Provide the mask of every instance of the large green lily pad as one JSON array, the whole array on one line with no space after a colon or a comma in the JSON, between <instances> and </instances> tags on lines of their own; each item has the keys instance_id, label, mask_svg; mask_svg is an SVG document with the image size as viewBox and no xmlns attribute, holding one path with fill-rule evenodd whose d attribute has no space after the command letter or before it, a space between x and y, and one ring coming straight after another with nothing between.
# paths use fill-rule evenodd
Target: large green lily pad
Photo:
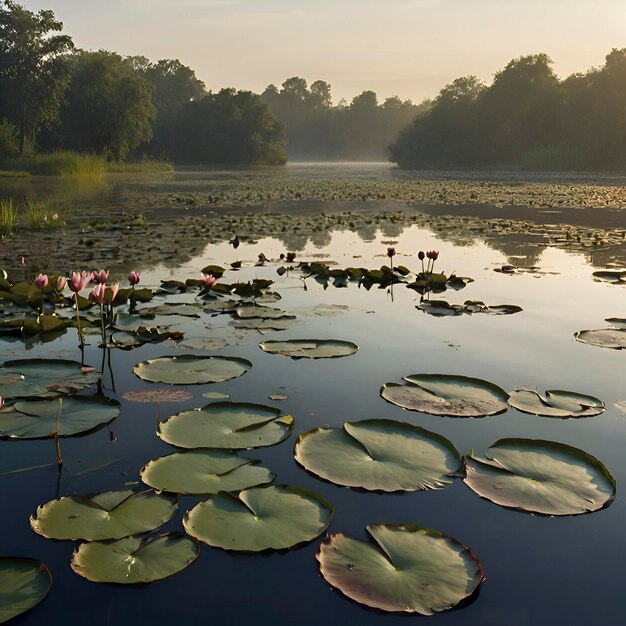
<instances>
[{"instance_id":1,"label":"large green lily pad","mask_svg":"<svg viewBox=\"0 0 626 626\"><path fill-rule=\"evenodd\" d=\"M558 390L547 390L543 396L534 390L526 389L518 389L511 392L508 402L513 407L523 412L541 416L562 418L577 417L587 417L601 414L605 409L604 403L597 398L575 392Z\"/></svg>"},{"instance_id":2,"label":"large green lily pad","mask_svg":"<svg viewBox=\"0 0 626 626\"><path fill-rule=\"evenodd\" d=\"M285 549L313 540L324 532L330 523L332 516L332 506L315 492L288 485L282 485L248 489L235 496L222 491L199 504L185 515L183 524L187 533L205 543L228 550L251 552Z\"/></svg>"},{"instance_id":3,"label":"large green lily pad","mask_svg":"<svg viewBox=\"0 0 626 626\"><path fill-rule=\"evenodd\" d=\"M402 378L408 384L387 383L380 389L380 395L389 402L405 409L437 415L456 417L481 417L501 413L507 410L508 394L499 387L487 381L463 376L432 374L417 374Z\"/></svg>"},{"instance_id":4,"label":"large green lily pad","mask_svg":"<svg viewBox=\"0 0 626 626\"><path fill-rule=\"evenodd\" d=\"M626 329L620 328L605 328L607 329L584 330L576 332L574 336L578 341L600 347L620 350L626 348Z\"/></svg>"},{"instance_id":5,"label":"large green lily pad","mask_svg":"<svg viewBox=\"0 0 626 626\"><path fill-rule=\"evenodd\" d=\"M80 539L95 541L117 539L153 530L171 519L178 511L178 499L171 495L158 495L154 491L134 492L129 490L102 493L91 497L76 495L50 501L39 507L29 520L34 531L48 538L62 540L75 540Z\"/></svg>"},{"instance_id":6,"label":"large green lily pad","mask_svg":"<svg viewBox=\"0 0 626 626\"><path fill-rule=\"evenodd\" d=\"M180 572L191 564L199 555L199 547L196 541L177 533L169 533L155 536L139 537L128 537L115 541L82 543L75 551L72 557L71 566L75 572L93 582L127 584L147 583L166 578Z\"/></svg>"},{"instance_id":7,"label":"large green lily pad","mask_svg":"<svg viewBox=\"0 0 626 626\"><path fill-rule=\"evenodd\" d=\"M140 378L147 381L174 384L201 384L223 382L243 375L252 367L252 363L246 359L235 357L184 355L178 356L166 356L145 361L134 366L133 372Z\"/></svg>"},{"instance_id":8,"label":"large green lily pad","mask_svg":"<svg viewBox=\"0 0 626 626\"><path fill-rule=\"evenodd\" d=\"M575 515L596 511L609 505L614 498L616 485L614 479L605 466L594 457L580 449L552 441L525 439L501 439L491 446L483 459L470 454L466 457L466 476L463 481L478 495L504 507L548 516Z\"/></svg>"},{"instance_id":9,"label":"large green lily pad","mask_svg":"<svg viewBox=\"0 0 626 626\"><path fill-rule=\"evenodd\" d=\"M235 453L218 450L196 449L171 454L151 461L141 469L140 474L142 481L158 490L183 494L213 494L223 491L239 491L252 487L271 483L275 475L265 468L257 465L258 461L243 457Z\"/></svg>"},{"instance_id":10,"label":"large green lily pad","mask_svg":"<svg viewBox=\"0 0 626 626\"><path fill-rule=\"evenodd\" d=\"M290 357L294 359L307 358L338 358L352 355L358 351L358 346L351 342L339 340L305 339L297 340L275 341L267 341L260 344L262 350L271 354L276 354Z\"/></svg>"},{"instance_id":11,"label":"large green lily pad","mask_svg":"<svg viewBox=\"0 0 626 626\"><path fill-rule=\"evenodd\" d=\"M58 359L20 359L5 362L0 368L0 397L7 398L40 397L53 397L78 391L96 382L101 378L101 374L91 367L83 365L77 361Z\"/></svg>"},{"instance_id":12,"label":"large green lily pad","mask_svg":"<svg viewBox=\"0 0 626 626\"><path fill-rule=\"evenodd\" d=\"M454 475L461 469L461 457L450 441L435 433L403 422L373 419L344 423L343 428L317 429L301 434L295 448L295 459L307 470L322 478L337 484L387 492L424 490L442 488L452 483Z\"/></svg>"},{"instance_id":13,"label":"large green lily pad","mask_svg":"<svg viewBox=\"0 0 626 626\"><path fill-rule=\"evenodd\" d=\"M207 448L242 449L269 446L280 442L289 436L293 427L294 421L292 415L281 416L281 410L270 406L250 403L214 402L201 408L182 412L168 418L159 424L157 434L161 439L173 445L184 448Z\"/></svg>"},{"instance_id":14,"label":"large green lily pad","mask_svg":"<svg viewBox=\"0 0 626 626\"><path fill-rule=\"evenodd\" d=\"M99 397L85 397L79 396L42 400L24 400L16 402L10 409L0 412L0 437L28 439L53 437L56 433L58 419L60 436L70 436L88 432L113 421L119 414L120 403L109 398Z\"/></svg>"},{"instance_id":15,"label":"large green lily pad","mask_svg":"<svg viewBox=\"0 0 626 626\"><path fill-rule=\"evenodd\" d=\"M340 533L328 537L321 545L317 555L321 573L328 583L356 602L385 611L428 615L450 609L473 594L484 579L484 574L480 563L472 551L454 539L436 530L412 525L373 524L366 527L373 542L361 541Z\"/></svg>"},{"instance_id":16,"label":"large green lily pad","mask_svg":"<svg viewBox=\"0 0 626 626\"><path fill-rule=\"evenodd\" d=\"M34 559L14 557L0 557L0 623L4 623L30 610L40 603L46 596L52 584L52 578L50 572L44 563Z\"/></svg>"}]
</instances>

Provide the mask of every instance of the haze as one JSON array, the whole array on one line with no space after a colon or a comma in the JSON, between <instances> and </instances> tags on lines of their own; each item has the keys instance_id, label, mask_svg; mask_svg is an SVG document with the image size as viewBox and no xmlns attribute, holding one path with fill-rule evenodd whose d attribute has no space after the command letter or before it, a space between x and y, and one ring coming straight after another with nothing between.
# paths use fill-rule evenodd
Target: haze
<instances>
[{"instance_id":1,"label":"haze","mask_svg":"<svg viewBox=\"0 0 626 626\"><path fill-rule=\"evenodd\" d=\"M78 46L88 49L109 49L127 55L142 55L152 59L177 58L194 69L210 90L231 86L260 93L270 82L279 85L290 76L302 76L310 82L320 78L332 84L334 102L371 88L382 98L397 95L417 101L436 95L443 85L460 76L473 74L487 81L513 57L545 51L554 60L556 73L561 77L602 64L609 49L625 45L626 1L607 0L600 3L588 0L393 0L205 0L26 0L22 3L31 10L52 9Z\"/></svg>"}]
</instances>

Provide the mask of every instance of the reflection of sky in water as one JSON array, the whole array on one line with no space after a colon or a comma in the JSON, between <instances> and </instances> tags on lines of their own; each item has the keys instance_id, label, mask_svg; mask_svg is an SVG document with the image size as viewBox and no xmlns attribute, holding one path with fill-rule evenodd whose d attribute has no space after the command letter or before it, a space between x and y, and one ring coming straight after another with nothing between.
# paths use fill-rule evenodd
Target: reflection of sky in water
<instances>
[{"instance_id":1,"label":"reflection of sky in water","mask_svg":"<svg viewBox=\"0 0 626 626\"><path fill-rule=\"evenodd\" d=\"M626 398L624 352L594 348L574 341L575 330L604 327L604 318L625 316L625 288L591 281L592 268L582 256L548 247L536 262L545 275L504 275L492 271L508 258L481 242L459 248L423 230L410 227L397 237L395 262L419 270L418 249L437 249L441 253L435 269L476 279L464 289L433 296L456 304L475 298L490 304L518 304L525 310L513 316L470 315L454 318L434 318L414 309L420 295L401 284L394 286L393 301L385 289L324 289L309 278L305 292L296 272L278 278L275 264L253 267L260 252L273 259L286 249L272 237L234 249L227 244L209 246L201 256L178 268L143 272L141 284L158 284L159 279L194 277L205 264L245 261L241 272L227 272L225 282L271 277L283 299L273 305L298 315L298 324L285 332L251 336L251 341L219 351L223 354L248 357L255 365L246 376L223 384L191 388L194 401L161 407L162 416L205 403L202 391L221 391L240 401L265 402L269 394L286 393L289 400L273 403L296 417L295 435L279 446L249 453L278 474L278 480L314 488L336 505L332 531L345 530L362 538L366 522L409 522L439 529L470 545L482 559L488 579L475 603L437 618L442 624L496 625L618 623L626 608L623 592L623 531L626 509L619 486L626 477L622 456L626 445L626 418L613 404ZM618 498L608 510L577 518L551 519L507 511L476 497L459 481L443 491L387 496L354 492L315 479L296 466L291 453L298 434L315 426L365 418L402 419L447 436L463 454L473 448L480 455L494 441L507 436L550 439L583 448L603 461L618 480ZM245 557L204 548L199 562L174 579L134 591L87 584L68 570L71 544L55 544L31 535L26 520L36 506L54 495L56 470L49 468L0 478L8 507L0 509L5 553L39 556L52 565L56 585L41 611L72 618L89 614L92 624L216 623L223 624L375 624L398 622L399 617L378 615L347 602L318 579L314 558L316 543L284 555ZM404 375L427 372L460 374L484 378L507 389L519 386L573 390L601 397L608 405L605 415L579 420L536 418L513 411L486 419L449 419L402 411L379 398L379 387ZM154 436L155 406L124 402L122 415L111 427L119 441L110 444L108 430L63 442L64 455L88 465L116 457L119 461L99 472L64 480L61 493L117 488L137 479L137 471L147 460L172 450ZM262 353L256 345L263 338L317 338L351 339L361 347L358 354L345 360L295 361ZM334 232L327 249L308 243L299 260L326 254L340 266L377 267L387 263L384 243L363 241L356 233ZM54 461L54 443L48 442L0 442L4 468ZM177 350L159 345L113 354L117 393L151 387L126 374L137 361ZM348 305L350 312L333 316L314 315L313 308L319 304ZM42 613L36 611L22 619L24 624L42 624ZM72 338L65 338L53 347L76 352ZM226 316L201 320L219 326L229 323ZM99 365L98 352L91 348L87 361ZM194 504L194 498L183 498L182 510ZM178 520L166 527L178 529Z\"/></svg>"}]
</instances>

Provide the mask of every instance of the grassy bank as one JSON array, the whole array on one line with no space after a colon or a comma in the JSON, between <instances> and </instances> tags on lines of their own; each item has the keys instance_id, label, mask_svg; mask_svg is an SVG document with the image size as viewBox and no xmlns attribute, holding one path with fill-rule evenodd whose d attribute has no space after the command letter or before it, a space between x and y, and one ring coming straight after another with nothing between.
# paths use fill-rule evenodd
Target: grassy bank
<instances>
[{"instance_id":1,"label":"grassy bank","mask_svg":"<svg viewBox=\"0 0 626 626\"><path fill-rule=\"evenodd\" d=\"M0 235L4 237L10 235L15 231L21 229L31 231L52 229L62 227L65 223L57 209L50 201L44 200L35 201L25 197L23 202L19 203L12 198L0 199Z\"/></svg>"}]
</instances>

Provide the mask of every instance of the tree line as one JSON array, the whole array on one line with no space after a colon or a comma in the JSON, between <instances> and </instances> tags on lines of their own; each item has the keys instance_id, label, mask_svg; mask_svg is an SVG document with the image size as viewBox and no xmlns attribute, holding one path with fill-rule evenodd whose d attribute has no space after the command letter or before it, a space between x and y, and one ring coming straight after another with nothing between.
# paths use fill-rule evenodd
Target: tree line
<instances>
[{"instance_id":1,"label":"tree line","mask_svg":"<svg viewBox=\"0 0 626 626\"><path fill-rule=\"evenodd\" d=\"M413 120L402 132L390 149L391 159L403 168L488 167L520 167L537 170L616 170L626 168L626 49L612 49L603 66L559 80L553 71L551 58L544 54L531 55L512 60L497 74L489 87L474 76L459 78L443 88L426 113Z\"/></svg>"}]
</instances>

